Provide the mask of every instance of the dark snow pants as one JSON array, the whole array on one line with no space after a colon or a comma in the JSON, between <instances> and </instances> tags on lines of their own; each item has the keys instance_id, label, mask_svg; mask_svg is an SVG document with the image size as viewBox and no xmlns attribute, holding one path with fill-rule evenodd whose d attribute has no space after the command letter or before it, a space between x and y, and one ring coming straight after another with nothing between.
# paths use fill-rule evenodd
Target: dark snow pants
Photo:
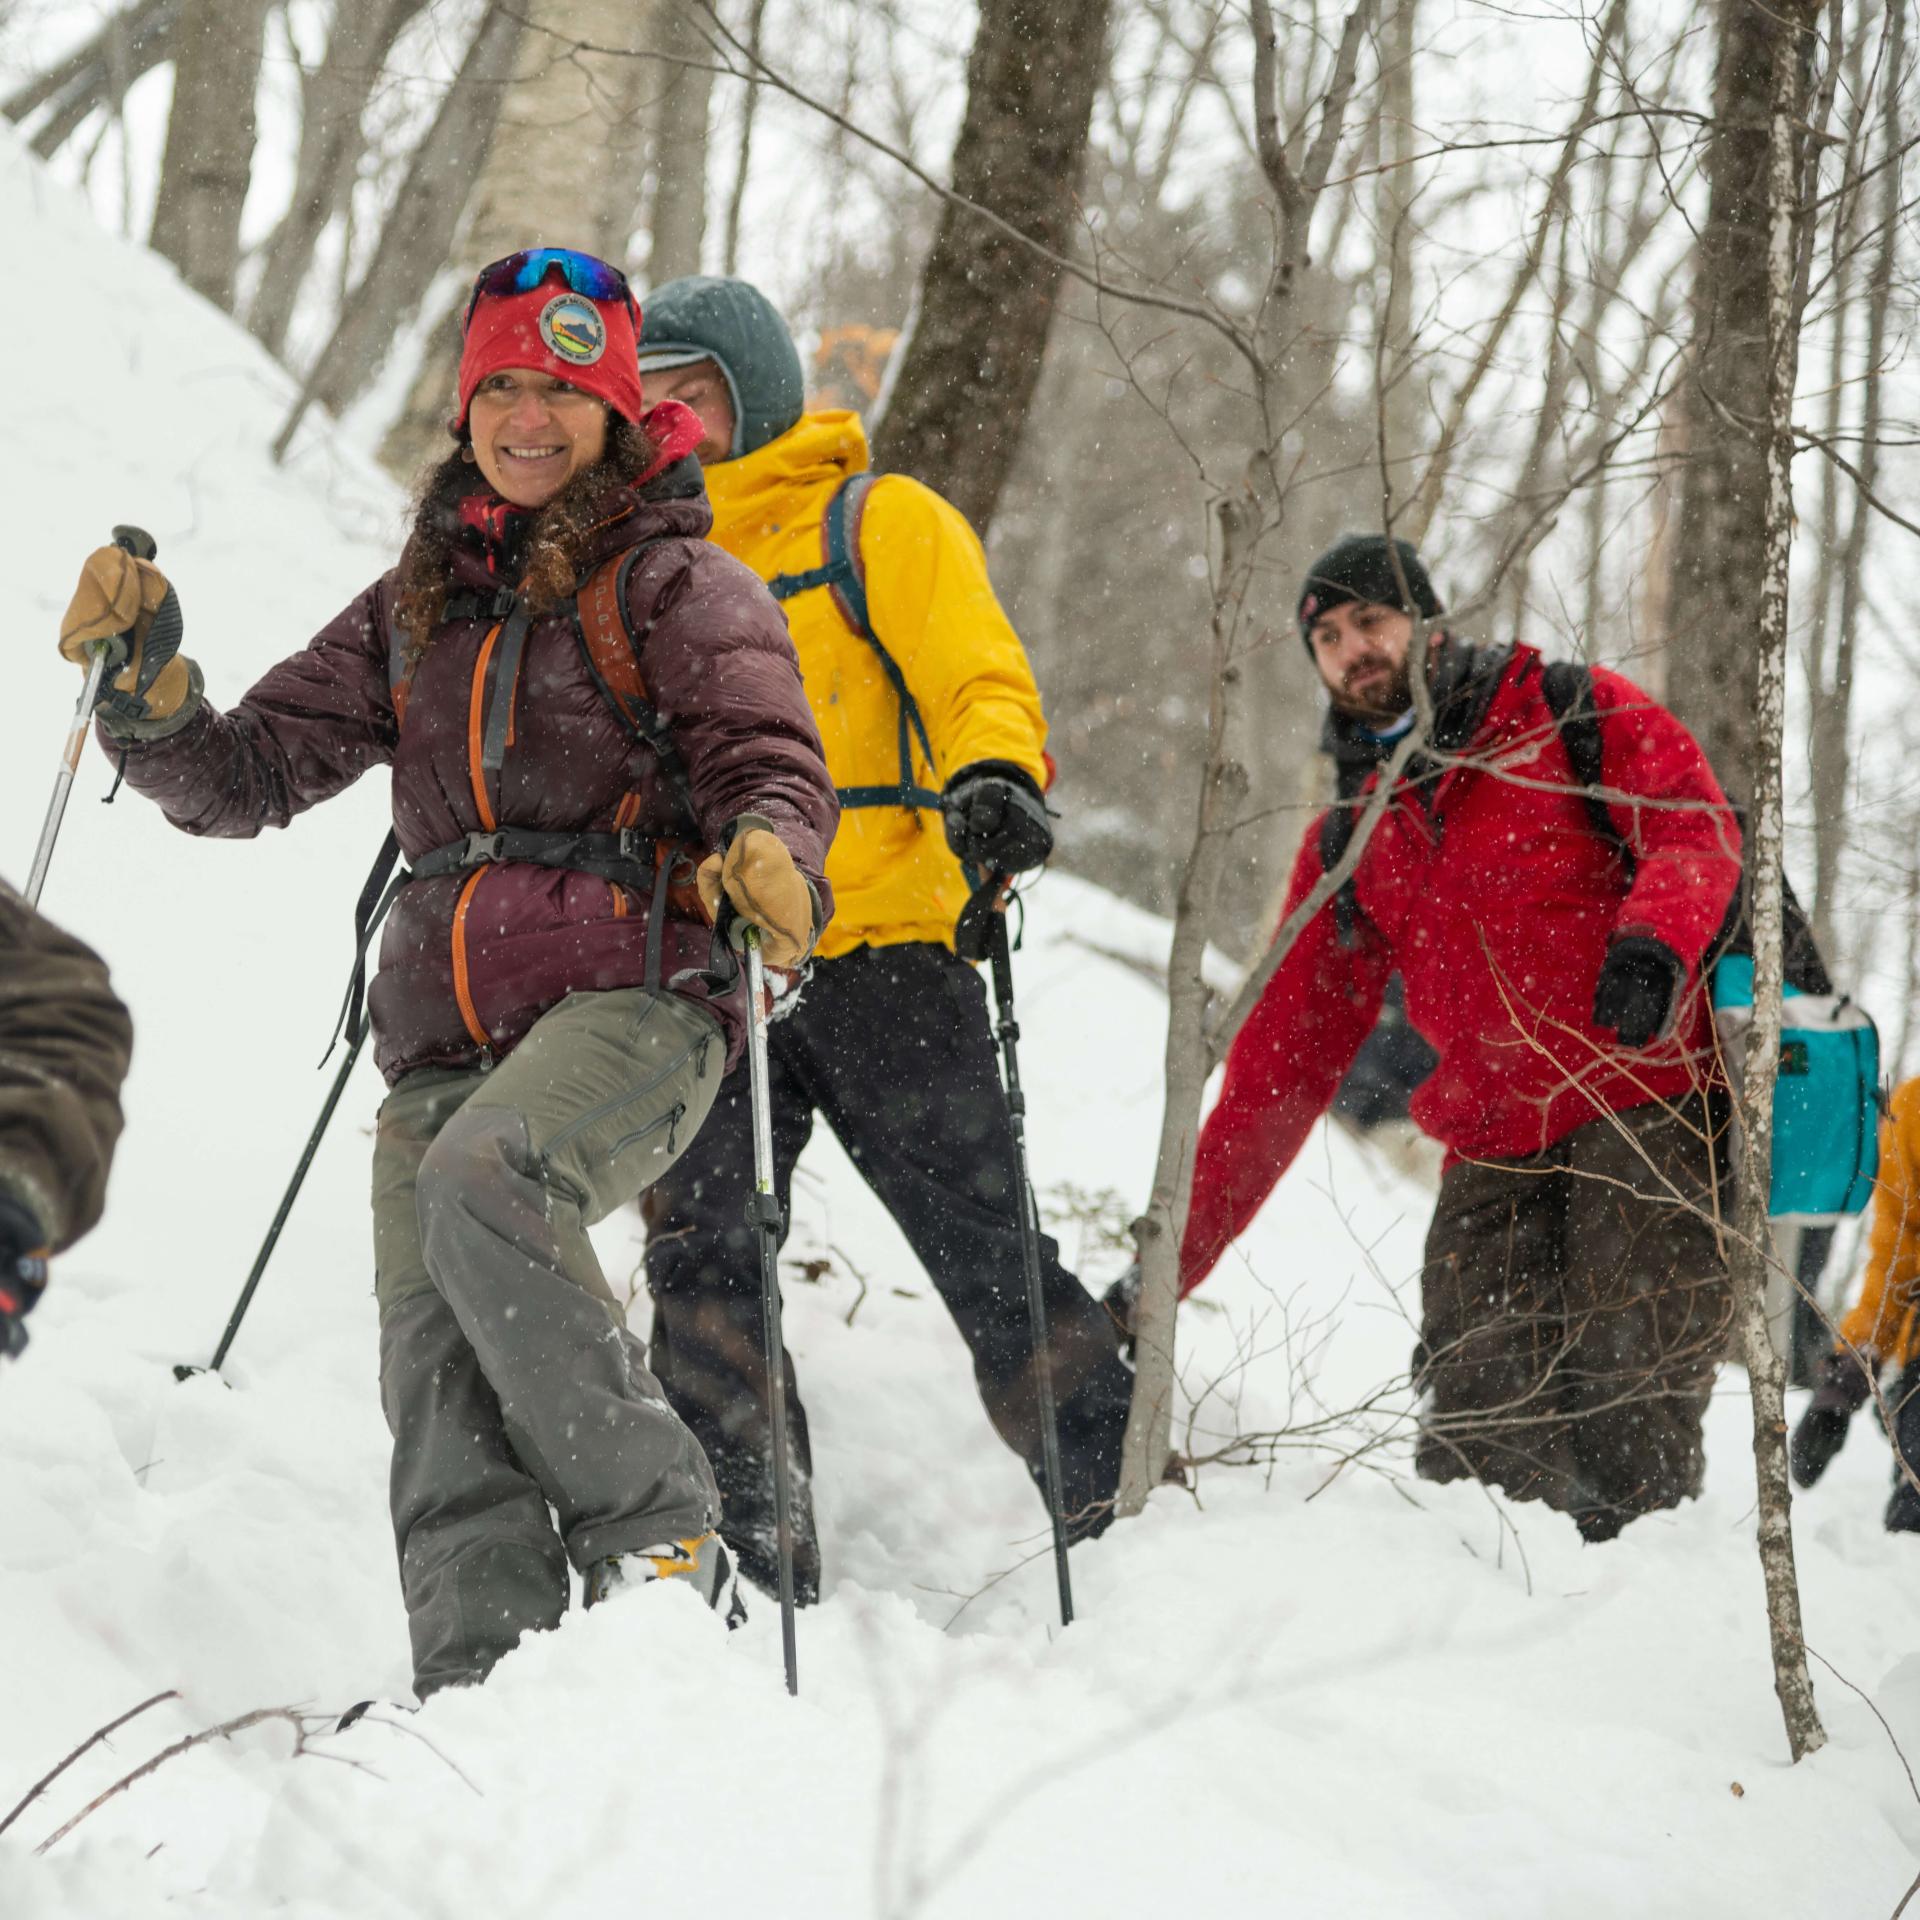
<instances>
[{"instance_id":1,"label":"dark snow pants","mask_svg":"<svg viewBox=\"0 0 1920 1920\"><path fill-rule=\"evenodd\" d=\"M816 1111L823 1116L906 1236L970 1347L977 1384L993 1427L1042 1483L1041 1446L1008 1113L978 974L940 945L908 943L855 951L817 964L798 1009L770 1029L774 1161L783 1214ZM646 1198L648 1279L656 1310L650 1355L656 1376L713 1461L723 1496L722 1534L746 1573L766 1585L775 1566L765 1352L756 1250L742 1213L752 1170L750 1095L744 1066L726 1080L700 1137ZM1099 1532L1111 1515L1131 1385L1110 1317L1060 1262L1054 1241L1041 1239L1066 1506L1077 1538ZM786 1388L796 1485L796 1588L809 1599L818 1593L819 1555L811 1508L808 1427L789 1353Z\"/></svg>"},{"instance_id":2,"label":"dark snow pants","mask_svg":"<svg viewBox=\"0 0 1920 1920\"><path fill-rule=\"evenodd\" d=\"M569 1602L568 1566L702 1536L718 1519L718 1490L697 1441L666 1403L608 1286L585 1230L662 1173L695 1137L721 1079L726 1043L713 1017L682 999L635 989L574 994L544 1015L509 1057L490 1072L425 1069L403 1077L380 1110L374 1158L373 1197L383 1407L394 1439L391 1505L419 1694L482 1678L527 1630L556 1626Z\"/></svg>"},{"instance_id":3,"label":"dark snow pants","mask_svg":"<svg viewBox=\"0 0 1920 1920\"><path fill-rule=\"evenodd\" d=\"M1728 1343L1733 1297L1715 1226L1729 1202L1725 1103L1693 1096L1670 1107L1657 1103L1591 1121L1538 1157L1515 1161L1452 1164L1446 1171L1428 1237L1416 1382L1425 1390L1415 1467L1436 1482L1471 1476L1573 1514L1587 1539L1609 1539L1630 1519L1698 1494L1704 1467L1701 1426L1715 1369Z\"/></svg>"}]
</instances>

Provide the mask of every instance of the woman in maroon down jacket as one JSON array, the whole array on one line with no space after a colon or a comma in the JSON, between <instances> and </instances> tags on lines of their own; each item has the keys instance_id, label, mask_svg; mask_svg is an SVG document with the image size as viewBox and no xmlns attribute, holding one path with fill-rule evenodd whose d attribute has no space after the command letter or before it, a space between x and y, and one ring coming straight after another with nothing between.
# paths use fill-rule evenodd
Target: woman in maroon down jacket
<instances>
[{"instance_id":1,"label":"woman in maroon down jacket","mask_svg":"<svg viewBox=\"0 0 1920 1920\"><path fill-rule=\"evenodd\" d=\"M401 561L224 715L205 704L199 670L149 631L166 582L117 547L92 556L63 630L63 652L132 628L133 659L102 704L102 732L133 785L191 834L249 838L390 764L395 832L410 873L388 916L369 1000L380 1064L390 1084L375 1143L373 1208L383 1403L395 1439L391 1500L419 1694L482 1678L525 1630L557 1624L578 1568L589 1605L623 1582L672 1575L716 1601L728 1581L713 1478L697 1443L666 1405L608 1289L585 1231L686 1150L742 1037L739 995L706 975L720 894L761 931L770 964L799 964L831 911L822 869L838 810L781 612L756 577L710 544L695 417L672 402L643 413L634 303L619 273L587 255L540 249L482 271L467 313L454 454L427 476ZM608 647L640 670L623 687Z\"/></svg>"}]
</instances>

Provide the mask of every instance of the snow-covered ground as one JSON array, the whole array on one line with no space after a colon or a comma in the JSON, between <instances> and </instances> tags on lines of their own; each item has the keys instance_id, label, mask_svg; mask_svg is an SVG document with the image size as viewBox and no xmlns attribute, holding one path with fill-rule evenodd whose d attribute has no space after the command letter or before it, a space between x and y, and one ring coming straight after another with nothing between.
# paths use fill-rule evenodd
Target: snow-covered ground
<instances>
[{"instance_id":1,"label":"snow-covered ground","mask_svg":"<svg viewBox=\"0 0 1920 1920\"><path fill-rule=\"evenodd\" d=\"M1798 1526L1810 1642L1855 1689L1817 1669L1832 1746L1790 1769L1769 1682L1740 1376L1713 1407L1708 1496L1592 1550L1557 1516L1410 1481L1396 1453L1330 1479L1331 1453L1288 1450L1270 1473L1212 1468L1073 1560L1080 1621L1059 1631L1038 1503L975 1404L962 1346L897 1236L830 1140L809 1151L788 1264L788 1327L814 1423L827 1593L801 1621L801 1699L784 1695L772 1604L732 1638L681 1592L647 1591L523 1646L484 1689L374 1719L297 1757L279 1722L190 1753L108 1802L43 1859L31 1849L120 1776L191 1732L254 1709L405 1696L409 1664L388 1531L365 1194L373 1073L352 1086L221 1384L170 1372L208 1354L321 1098L315 1062L347 967L349 904L383 829L383 780L253 846L188 842L135 797L101 808L110 768L89 750L45 905L107 952L140 1034L108 1221L60 1266L23 1364L0 1369L0 1815L67 1751L150 1694L178 1690L63 1776L0 1840L0 1915L517 1917L674 1910L878 1916L1218 1914L1545 1920L1550 1916L1888 1915L1920 1864L1920 1808L1877 1716L1920 1757L1920 1546L1879 1532L1887 1453L1865 1420ZM286 376L153 259L110 238L9 143L0 144L0 216L18 271L0 314L12 447L0 488L13 636L1 762L15 878L25 871L75 686L51 641L80 557L122 518L155 532L215 698L229 701L387 562L401 519L393 489L323 441L282 474L261 453L290 395ZM1406 1365L1425 1196L1329 1129L1182 1323L1201 1446L1353 1404ZM1019 972L1037 1173L1085 1272L1112 1272L1099 1223L1138 1202L1151 1160L1163 1002L1117 955L1150 954L1165 932L1093 889L1056 875L1037 890ZM623 1215L600 1232L609 1273L634 1273L640 1229Z\"/></svg>"}]
</instances>

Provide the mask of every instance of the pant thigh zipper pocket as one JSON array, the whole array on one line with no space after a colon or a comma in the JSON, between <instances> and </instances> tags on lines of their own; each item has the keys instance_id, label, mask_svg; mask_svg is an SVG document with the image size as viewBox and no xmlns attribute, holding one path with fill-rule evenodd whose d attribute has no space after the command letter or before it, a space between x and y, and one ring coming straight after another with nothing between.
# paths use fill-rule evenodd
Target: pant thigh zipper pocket
<instances>
[{"instance_id":1,"label":"pant thigh zipper pocket","mask_svg":"<svg viewBox=\"0 0 1920 1920\"><path fill-rule=\"evenodd\" d=\"M695 1052L708 1045L708 1036L703 1036L691 1042L670 1062L643 1084L597 1106L579 1117L554 1136L542 1154L542 1162L549 1162L555 1154L578 1134L623 1107L643 1098L678 1072Z\"/></svg>"},{"instance_id":2,"label":"pant thigh zipper pocket","mask_svg":"<svg viewBox=\"0 0 1920 1920\"><path fill-rule=\"evenodd\" d=\"M669 1130L667 1149L669 1153L674 1152L678 1125L686 1114L685 1103L677 1103L666 1113L657 1117L640 1129L617 1140L608 1150L606 1158L610 1161L628 1148L656 1133L664 1124Z\"/></svg>"}]
</instances>

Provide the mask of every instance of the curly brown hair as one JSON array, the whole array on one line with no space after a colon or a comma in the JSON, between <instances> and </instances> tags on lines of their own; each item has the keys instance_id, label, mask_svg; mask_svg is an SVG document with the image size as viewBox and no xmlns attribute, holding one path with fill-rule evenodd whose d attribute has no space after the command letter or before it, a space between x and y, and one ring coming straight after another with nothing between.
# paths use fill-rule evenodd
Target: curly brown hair
<instances>
[{"instance_id":1,"label":"curly brown hair","mask_svg":"<svg viewBox=\"0 0 1920 1920\"><path fill-rule=\"evenodd\" d=\"M570 478L560 492L533 514L527 530L525 571L520 584L534 613L547 611L567 600L576 590L592 533L624 509L632 485L659 460L660 448L642 426L610 413L605 449L599 461ZM471 461L469 442L426 471L417 487L411 528L399 563L395 599L396 615L415 655L430 643L452 588L453 554L462 537L461 502L487 486Z\"/></svg>"}]
</instances>

